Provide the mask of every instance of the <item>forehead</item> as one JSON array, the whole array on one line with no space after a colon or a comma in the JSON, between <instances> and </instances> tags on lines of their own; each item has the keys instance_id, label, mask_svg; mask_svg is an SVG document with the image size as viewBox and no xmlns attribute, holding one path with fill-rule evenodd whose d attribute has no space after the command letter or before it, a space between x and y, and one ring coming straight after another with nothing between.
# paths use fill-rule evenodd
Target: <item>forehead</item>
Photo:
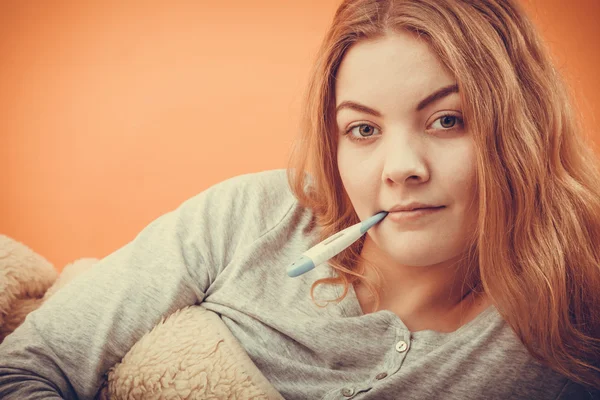
<instances>
[{"instance_id":1,"label":"forehead","mask_svg":"<svg viewBox=\"0 0 600 400\"><path fill-rule=\"evenodd\" d=\"M338 104L345 100L360 100L355 97L360 96L363 101L369 101L385 94L390 94L398 96L416 96L420 98L442 86L450 84L456 81L448 69L444 66L425 40L418 37L416 33L405 31L390 33L379 39L359 41L350 48L343 58L337 73L335 86L336 100Z\"/></svg>"}]
</instances>

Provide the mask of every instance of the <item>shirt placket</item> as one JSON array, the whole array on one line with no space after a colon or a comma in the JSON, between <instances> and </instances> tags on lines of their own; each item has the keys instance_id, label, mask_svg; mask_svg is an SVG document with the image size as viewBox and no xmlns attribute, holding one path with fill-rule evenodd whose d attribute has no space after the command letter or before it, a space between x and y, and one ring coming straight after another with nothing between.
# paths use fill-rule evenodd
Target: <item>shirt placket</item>
<instances>
[{"instance_id":1,"label":"shirt placket","mask_svg":"<svg viewBox=\"0 0 600 400\"><path fill-rule=\"evenodd\" d=\"M362 394L364 394L376 387L380 383L399 372L402 367L407 354L411 346L411 335L409 331L401 328L397 328L395 341L392 347L388 352L384 365L378 370L373 373L371 378L365 381L354 384L347 384L335 391L329 393L323 400L341 400L360 399Z\"/></svg>"}]
</instances>

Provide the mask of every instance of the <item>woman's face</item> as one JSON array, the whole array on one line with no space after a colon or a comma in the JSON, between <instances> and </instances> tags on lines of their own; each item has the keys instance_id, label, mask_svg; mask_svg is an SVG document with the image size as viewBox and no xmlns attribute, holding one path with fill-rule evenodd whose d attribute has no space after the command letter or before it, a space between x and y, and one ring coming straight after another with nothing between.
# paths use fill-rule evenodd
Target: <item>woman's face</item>
<instances>
[{"instance_id":1,"label":"woman's face","mask_svg":"<svg viewBox=\"0 0 600 400\"><path fill-rule=\"evenodd\" d=\"M339 141L337 152L339 170L344 187L359 218L363 220L382 210L388 211L395 206L416 202L445 207L411 221L394 221L391 214L368 232L365 245L370 241L386 260L408 266L427 266L442 263L462 255L467 249L469 235L473 232L477 217L475 174L475 149L471 136L463 127L460 97L456 88L444 91L438 96L431 95L456 84L454 77L446 70L425 42L410 32L389 34L381 39L358 42L346 53L338 71L335 89Z\"/></svg>"}]
</instances>

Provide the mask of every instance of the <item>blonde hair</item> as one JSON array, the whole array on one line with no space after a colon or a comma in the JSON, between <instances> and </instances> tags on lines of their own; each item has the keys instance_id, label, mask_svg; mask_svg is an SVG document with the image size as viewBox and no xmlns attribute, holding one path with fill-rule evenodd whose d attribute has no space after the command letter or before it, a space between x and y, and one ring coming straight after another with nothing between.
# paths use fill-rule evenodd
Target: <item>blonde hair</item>
<instances>
[{"instance_id":1,"label":"blonde hair","mask_svg":"<svg viewBox=\"0 0 600 400\"><path fill-rule=\"evenodd\" d=\"M518 4L511 0L347 0L340 5L322 45L307 91L301 134L292 153L288 170L290 185L300 203L314 212L321 240L359 221L343 188L337 165L337 140L334 111L335 103L334 83L337 70L344 55L354 43L404 29L420 35L457 79L462 103L465 126L472 136L477 150L477 180L479 200L478 224L472 253L466 257L478 270L479 284L534 358L574 381L586 385L600 387L600 217L600 176L596 155L584 139L580 116L575 113L567 90L551 61L548 50ZM337 277L316 281L312 288L325 283L343 285L342 299L354 281L361 280L375 293L375 286L364 278L364 270L357 270L364 238L331 260L329 264L338 271Z\"/></svg>"}]
</instances>

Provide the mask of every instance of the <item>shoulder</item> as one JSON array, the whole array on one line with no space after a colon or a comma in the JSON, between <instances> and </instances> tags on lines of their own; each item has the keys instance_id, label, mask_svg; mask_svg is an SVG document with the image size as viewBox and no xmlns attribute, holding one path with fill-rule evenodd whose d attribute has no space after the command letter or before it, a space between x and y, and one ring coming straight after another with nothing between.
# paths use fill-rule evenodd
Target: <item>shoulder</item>
<instances>
[{"instance_id":1,"label":"shoulder","mask_svg":"<svg viewBox=\"0 0 600 400\"><path fill-rule=\"evenodd\" d=\"M236 208L241 207L250 208L254 206L258 206L271 210L281 206L289 208L296 200L289 187L287 179L286 170L281 169L244 174L232 177L222 181L212 186L196 197L208 197L211 202L216 206L225 205Z\"/></svg>"},{"instance_id":2,"label":"shoulder","mask_svg":"<svg viewBox=\"0 0 600 400\"><path fill-rule=\"evenodd\" d=\"M242 194L251 195L255 194L266 195L270 197L289 197L291 194L288 184L286 170L284 169L269 170L239 175L229 178L213 186L211 190L228 191L238 194Z\"/></svg>"},{"instance_id":3,"label":"shoulder","mask_svg":"<svg viewBox=\"0 0 600 400\"><path fill-rule=\"evenodd\" d=\"M239 228L246 222L250 222L260 230L268 229L281 221L287 213L291 211L298 203L289 186L285 169L276 169L239 175L229 178L211 186L195 196L189 199L182 205L183 213L188 216L202 214L204 215L204 221L209 220L220 225L230 223Z\"/></svg>"},{"instance_id":4,"label":"shoulder","mask_svg":"<svg viewBox=\"0 0 600 400\"><path fill-rule=\"evenodd\" d=\"M265 196L276 197L283 199L293 197L288 185L286 171L285 169L275 169L238 175L223 180L217 183L211 185L196 195L187 200L186 203L193 203L206 200L207 197L211 200L225 201L240 201L240 195L246 201Z\"/></svg>"}]
</instances>

